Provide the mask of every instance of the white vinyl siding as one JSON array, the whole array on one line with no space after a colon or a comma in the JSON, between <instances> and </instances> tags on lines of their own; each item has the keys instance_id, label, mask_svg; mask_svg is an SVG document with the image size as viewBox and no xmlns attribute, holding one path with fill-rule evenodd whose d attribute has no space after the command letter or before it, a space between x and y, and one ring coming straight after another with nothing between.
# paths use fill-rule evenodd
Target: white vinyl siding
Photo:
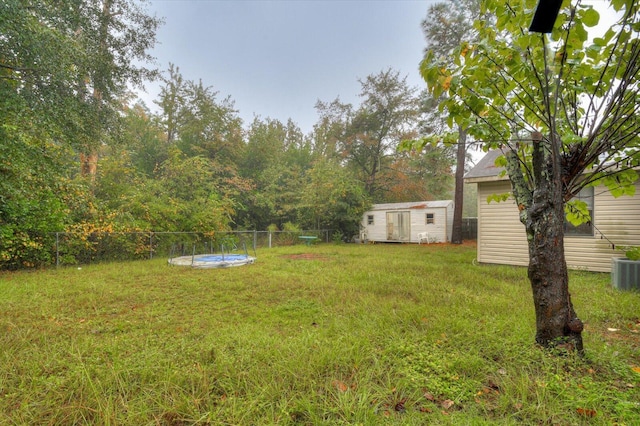
<instances>
[{"instance_id":1,"label":"white vinyl siding","mask_svg":"<svg viewBox=\"0 0 640 426\"><path fill-rule=\"evenodd\" d=\"M518 210L514 200L510 197L507 201L499 202L493 201L489 203L487 199L491 195L511 192L511 187L509 181L486 182L478 185L478 235L477 246L478 262L485 263L519 265L524 266L528 265L528 249L524 227L519 220Z\"/></svg>"},{"instance_id":2,"label":"white vinyl siding","mask_svg":"<svg viewBox=\"0 0 640 426\"><path fill-rule=\"evenodd\" d=\"M628 245L640 245L640 184L636 184L636 194L633 198L626 196L615 198L603 187L594 187L594 236L565 236L565 254L568 267L572 269L582 269L591 271L610 272L612 257L622 257L624 252L613 249L612 242L617 246ZM478 183L478 239L477 252L478 262L528 266L528 250L524 228L519 219L517 206L512 198L503 202L486 202L489 195L510 192L511 188L508 180Z\"/></svg>"}]
</instances>

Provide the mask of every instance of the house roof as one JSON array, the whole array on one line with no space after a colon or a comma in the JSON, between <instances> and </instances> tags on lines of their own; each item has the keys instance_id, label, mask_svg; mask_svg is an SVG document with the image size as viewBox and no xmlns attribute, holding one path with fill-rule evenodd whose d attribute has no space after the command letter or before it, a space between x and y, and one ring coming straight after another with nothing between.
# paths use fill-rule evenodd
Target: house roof
<instances>
[{"instance_id":1,"label":"house roof","mask_svg":"<svg viewBox=\"0 0 640 426\"><path fill-rule=\"evenodd\" d=\"M379 210L399 210L416 209L439 208L445 208L451 205L454 202L451 200L440 200L436 201L424 201L412 202L394 203L390 203L374 204L368 211Z\"/></svg>"},{"instance_id":2,"label":"house roof","mask_svg":"<svg viewBox=\"0 0 640 426\"><path fill-rule=\"evenodd\" d=\"M494 181L507 179L506 175L501 177L501 172L504 171L504 167L499 167L494 164L497 158L503 155L502 151L498 149L489 151L465 176L464 179L466 183L475 183L487 181Z\"/></svg>"}]
</instances>

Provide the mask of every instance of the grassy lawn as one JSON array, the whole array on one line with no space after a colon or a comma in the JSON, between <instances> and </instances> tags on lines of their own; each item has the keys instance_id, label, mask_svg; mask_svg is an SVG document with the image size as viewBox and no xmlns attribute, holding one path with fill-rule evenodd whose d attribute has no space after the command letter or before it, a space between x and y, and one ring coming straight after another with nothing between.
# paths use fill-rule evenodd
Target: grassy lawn
<instances>
[{"instance_id":1,"label":"grassy lawn","mask_svg":"<svg viewBox=\"0 0 640 426\"><path fill-rule=\"evenodd\" d=\"M609 274L571 273L571 286L576 310L585 323L585 357L551 354L534 346L533 302L524 268L474 264L474 246L424 245L324 245L307 247L302 245L259 251L257 264L221 270L200 270L167 266L166 259L31 272L0 273L0 424L223 425L334 425L338 424L387 425L463 424L640 425L640 294L611 290Z\"/></svg>"}]
</instances>

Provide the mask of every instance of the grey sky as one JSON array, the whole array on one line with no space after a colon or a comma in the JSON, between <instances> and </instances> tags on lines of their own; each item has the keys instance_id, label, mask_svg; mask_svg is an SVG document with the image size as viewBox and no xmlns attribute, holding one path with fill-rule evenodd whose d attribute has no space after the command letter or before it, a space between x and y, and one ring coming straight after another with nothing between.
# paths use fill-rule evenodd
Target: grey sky
<instances>
[{"instance_id":1,"label":"grey sky","mask_svg":"<svg viewBox=\"0 0 640 426\"><path fill-rule=\"evenodd\" d=\"M338 97L344 102L359 104L360 79L390 68L399 71L411 86L422 88L424 84L417 69L426 44L420 26L433 0L324 1L300 0L281 1L177 0L152 0L148 11L166 19L157 34L159 45L152 51L161 70L166 70L170 62L178 66L185 79L197 80L219 92L219 98L230 96L247 126L256 114L263 118L271 117L285 122L289 117L299 125L304 133L309 133L318 118L314 106L317 100L330 101ZM158 92L158 84L148 84L144 99L150 108Z\"/></svg>"}]
</instances>

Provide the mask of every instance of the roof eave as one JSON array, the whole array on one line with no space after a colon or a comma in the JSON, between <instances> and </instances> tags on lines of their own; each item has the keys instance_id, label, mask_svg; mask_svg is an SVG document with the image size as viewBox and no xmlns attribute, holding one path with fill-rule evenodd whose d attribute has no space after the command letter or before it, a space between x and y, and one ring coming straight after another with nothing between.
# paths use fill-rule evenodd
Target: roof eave
<instances>
[{"instance_id":1,"label":"roof eave","mask_svg":"<svg viewBox=\"0 0 640 426\"><path fill-rule=\"evenodd\" d=\"M509 180L508 176L506 174L502 176L500 175L485 176L479 177L473 177L465 178L464 180L466 184L479 183L490 182L505 181Z\"/></svg>"}]
</instances>

